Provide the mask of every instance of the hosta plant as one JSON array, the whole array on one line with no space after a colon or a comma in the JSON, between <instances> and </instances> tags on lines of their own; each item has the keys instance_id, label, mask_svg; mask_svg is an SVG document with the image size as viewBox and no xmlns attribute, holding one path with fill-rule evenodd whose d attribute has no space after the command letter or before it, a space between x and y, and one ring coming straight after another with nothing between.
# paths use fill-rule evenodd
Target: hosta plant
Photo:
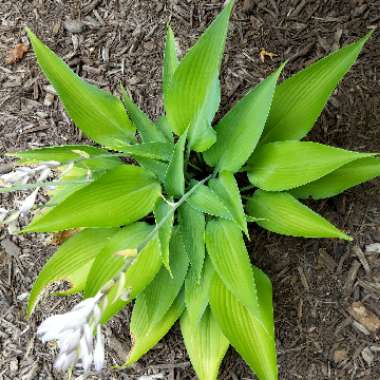
<instances>
[{"instance_id":1,"label":"hosta plant","mask_svg":"<svg viewBox=\"0 0 380 380\"><path fill-rule=\"evenodd\" d=\"M84 300L66 314L51 316L40 325L37 333L44 341L57 340L60 349L55 364L56 369L67 370L79 364L86 371L104 367L104 348L101 326L128 304L134 302L130 326L132 345L125 366L130 366L153 347L178 320L188 354L199 379L210 380L217 378L220 365L230 345L239 353L260 380L278 380L271 283L267 275L251 263L245 241L256 238L249 234L248 223L255 223L267 230L294 237L351 239L348 235L302 203L303 198L325 199L380 175L380 161L373 153L360 153L304 140L338 83L356 60L369 35L338 50L278 84L284 64L246 94L217 123L213 122L220 103L219 74L233 1L229 2L185 56L179 59L172 30L168 27L164 52L163 75L163 92L164 114L154 122L133 102L127 91L120 87L121 99L97 88L81 79L28 29L28 34L41 69L54 87L71 119L96 145L71 145L41 148L13 154L20 160L16 170L1 177L3 191L34 189L17 212L2 211L2 222L15 228L18 218L33 209L35 217L22 233L68 231L69 239L65 240L41 271L30 293L27 314L31 314L43 290L51 283L66 280L72 286L62 294L82 293ZM35 207L38 191L44 191L51 196L46 205Z\"/></svg>"}]
</instances>

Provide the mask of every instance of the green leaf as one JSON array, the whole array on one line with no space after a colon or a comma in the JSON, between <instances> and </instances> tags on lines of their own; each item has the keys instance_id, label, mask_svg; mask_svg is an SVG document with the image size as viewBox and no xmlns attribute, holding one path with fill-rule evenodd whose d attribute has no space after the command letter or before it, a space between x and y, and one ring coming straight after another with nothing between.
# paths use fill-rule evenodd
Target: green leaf
<instances>
[{"instance_id":1,"label":"green leaf","mask_svg":"<svg viewBox=\"0 0 380 380\"><path fill-rule=\"evenodd\" d=\"M166 114L170 124L176 134L181 136L196 119L204 106L210 91L218 74L222 59L229 19L233 4L233 1L229 1L223 10L202 35L197 42L188 52L175 71L173 78L167 92L166 103Z\"/></svg>"},{"instance_id":2,"label":"green leaf","mask_svg":"<svg viewBox=\"0 0 380 380\"><path fill-rule=\"evenodd\" d=\"M229 342L223 334L209 309L207 309L199 324L193 324L187 312L183 314L180 321L181 329L185 344L188 353L193 367L199 379L200 380L216 380L219 372L220 365L226 353L229 346Z\"/></svg>"},{"instance_id":3,"label":"green leaf","mask_svg":"<svg viewBox=\"0 0 380 380\"><path fill-rule=\"evenodd\" d=\"M256 281L259 298L260 309L263 320L261 320L238 300L233 293L229 291L219 276L214 276L210 293L210 299L211 311L219 326L225 336L231 344L244 359L257 376L259 380L278 380L278 373L276 361L276 354L273 318L270 311L272 302L270 280L261 276L256 276Z\"/></svg>"},{"instance_id":4,"label":"green leaf","mask_svg":"<svg viewBox=\"0 0 380 380\"><path fill-rule=\"evenodd\" d=\"M346 240L353 240L347 235L338 229L321 216L304 205L291 195L287 193L266 192L258 189L249 200L247 206L248 213L255 217L263 219L257 221L256 223L267 230L284 235L309 238L338 238Z\"/></svg>"},{"instance_id":5,"label":"green leaf","mask_svg":"<svg viewBox=\"0 0 380 380\"><path fill-rule=\"evenodd\" d=\"M343 166L322 178L303 186L291 190L290 193L297 198L305 198L322 199L332 197L352 187L368 181L380 175L380 159L373 157L368 157L357 160Z\"/></svg>"},{"instance_id":6,"label":"green leaf","mask_svg":"<svg viewBox=\"0 0 380 380\"><path fill-rule=\"evenodd\" d=\"M140 134L144 143L168 142L165 136L162 132L149 118L133 101L129 96L125 89L121 87L122 96L122 100L127 112L133 123L136 128Z\"/></svg>"},{"instance_id":7,"label":"green leaf","mask_svg":"<svg viewBox=\"0 0 380 380\"><path fill-rule=\"evenodd\" d=\"M85 289L85 296L88 297L94 296L103 286L115 276L122 267L125 262L125 258L117 255L116 253L127 249L134 249L144 242L148 234L152 231L153 227L145 223L140 222L125 227L113 236L97 256L95 261L92 266L87 281ZM102 313L102 323L106 322L114 315L121 310L150 284L160 269L162 261L161 258L159 240L155 235L139 253L125 273L125 278L124 289L130 292L128 300L115 299L118 295L118 284L114 285L109 292L108 297L108 305Z\"/></svg>"},{"instance_id":8,"label":"green leaf","mask_svg":"<svg viewBox=\"0 0 380 380\"><path fill-rule=\"evenodd\" d=\"M308 134L326 104L328 99L338 84L356 60L363 46L372 34L370 31L366 36L359 40L340 49L326 57L309 66L305 69L286 80L277 87L263 135L262 142L265 143L281 140L297 140L301 139Z\"/></svg>"},{"instance_id":9,"label":"green leaf","mask_svg":"<svg viewBox=\"0 0 380 380\"><path fill-rule=\"evenodd\" d=\"M359 153L312 142L284 141L282 142L269 143L259 147L251 157L249 161L248 172L249 179L252 184L264 190L271 191L278 191L290 189L303 185L316 180L332 172L342 166L358 159L374 155L370 153Z\"/></svg>"},{"instance_id":10,"label":"green leaf","mask_svg":"<svg viewBox=\"0 0 380 380\"><path fill-rule=\"evenodd\" d=\"M30 225L24 229L24 232L50 232L79 227L114 227L129 224L145 216L151 212L160 193L160 186L149 172L139 167L128 165L122 165L110 171L94 182L88 185L69 196L61 203L40 216L34 219Z\"/></svg>"},{"instance_id":11,"label":"green leaf","mask_svg":"<svg viewBox=\"0 0 380 380\"><path fill-rule=\"evenodd\" d=\"M169 250L174 220L174 213L172 213L170 217L166 220L162 226L158 231L162 258L162 261L166 269L171 273L170 266L170 250ZM167 217L168 213L172 212L172 208L164 199L159 199L154 210L154 215L157 226L163 219Z\"/></svg>"},{"instance_id":12,"label":"green leaf","mask_svg":"<svg viewBox=\"0 0 380 380\"><path fill-rule=\"evenodd\" d=\"M203 213L193 208L185 202L179 209L179 223L181 230L185 247L189 258L192 269L199 282L202 271L205 255L205 217Z\"/></svg>"},{"instance_id":13,"label":"green leaf","mask_svg":"<svg viewBox=\"0 0 380 380\"><path fill-rule=\"evenodd\" d=\"M29 317L33 311L37 303L41 292L50 284L57 281L68 281L70 285L69 293L74 293L83 290L92 264L96 257L103 247L115 233L116 229L86 229L76 234L72 237L64 242L47 262L39 274L32 288L29 299L27 309L27 316Z\"/></svg>"},{"instance_id":14,"label":"green leaf","mask_svg":"<svg viewBox=\"0 0 380 380\"><path fill-rule=\"evenodd\" d=\"M57 92L67 112L74 122L85 134L98 143L111 148L135 140L135 131L124 109L122 102L116 97L105 91L101 90L81 79L54 53L45 45L27 28L28 36L31 42L39 64L42 70Z\"/></svg>"},{"instance_id":15,"label":"green leaf","mask_svg":"<svg viewBox=\"0 0 380 380\"><path fill-rule=\"evenodd\" d=\"M246 216L244 211L240 193L239 188L234 176L231 172L224 171L219 174L218 179L210 179L209 184L210 188L219 196L228 209L234 220L239 226L243 230L247 237L249 236L248 232Z\"/></svg>"},{"instance_id":16,"label":"green leaf","mask_svg":"<svg viewBox=\"0 0 380 380\"><path fill-rule=\"evenodd\" d=\"M146 143L126 146L120 147L121 151L132 155L138 158L143 157L141 158L146 158L156 160L165 161L169 161L171 158L173 150L173 146L169 143L165 142L154 142L150 143Z\"/></svg>"},{"instance_id":17,"label":"green leaf","mask_svg":"<svg viewBox=\"0 0 380 380\"><path fill-rule=\"evenodd\" d=\"M85 156L94 157L101 155L109 154L106 150L87 145L64 145L60 146L44 147L24 151L9 153L6 155L15 157L19 159L22 164L33 164L50 161L56 161L63 164L81 159ZM113 160L114 159L118 161L117 157L109 157Z\"/></svg>"},{"instance_id":18,"label":"green leaf","mask_svg":"<svg viewBox=\"0 0 380 380\"><path fill-rule=\"evenodd\" d=\"M170 248L170 258L172 277L166 269L162 268L148 287L144 291L141 296L144 297L147 305L148 314L151 324L155 324L161 320L167 312L182 288L187 273L189 261L184 246L182 236L178 229L173 232Z\"/></svg>"},{"instance_id":19,"label":"green leaf","mask_svg":"<svg viewBox=\"0 0 380 380\"><path fill-rule=\"evenodd\" d=\"M157 127L160 129L165 136L168 142L172 144L174 144L174 137L168 121L166 117L167 116L161 116L156 122Z\"/></svg>"},{"instance_id":20,"label":"green leaf","mask_svg":"<svg viewBox=\"0 0 380 380\"><path fill-rule=\"evenodd\" d=\"M167 29L165 45L164 52L163 75L163 89L165 108L167 108L166 103L167 105L168 95L169 89L176 70L179 64L179 61L177 57L177 52L176 43L173 31L168 23Z\"/></svg>"},{"instance_id":21,"label":"green leaf","mask_svg":"<svg viewBox=\"0 0 380 380\"><path fill-rule=\"evenodd\" d=\"M153 226L143 222L137 222L120 229L118 231L103 248L93 264L86 285L84 293L85 297L93 297L101 288L104 285L116 275L125 262L126 258L118 255L115 253L128 249L134 249L144 242L146 238L153 229ZM158 239L156 238L140 252L127 272L126 281L132 289L131 289L133 297L140 292L154 277L157 273L161 265L161 258ZM147 259L151 260L145 268L140 264ZM140 278L136 277L136 267L142 269L139 274ZM131 278L131 273L135 274Z\"/></svg>"},{"instance_id":22,"label":"green leaf","mask_svg":"<svg viewBox=\"0 0 380 380\"><path fill-rule=\"evenodd\" d=\"M209 257L207 257L204 264L202 276L200 282L197 275L191 267L189 270L185 282L185 301L187 313L193 324L199 323L206 309L209 302L209 290L211 285L211 281L215 272Z\"/></svg>"},{"instance_id":23,"label":"green leaf","mask_svg":"<svg viewBox=\"0 0 380 380\"><path fill-rule=\"evenodd\" d=\"M167 191L170 195L179 197L184 194L185 185L184 166L184 154L187 134L185 133L180 137L175 145L173 153L166 173L166 177L165 182Z\"/></svg>"},{"instance_id":24,"label":"green leaf","mask_svg":"<svg viewBox=\"0 0 380 380\"><path fill-rule=\"evenodd\" d=\"M158 180L162 183L164 183L166 178L166 174L168 167L168 163L159 161L152 159L143 157L139 156L141 157L136 157L136 161L144 168L152 172Z\"/></svg>"},{"instance_id":25,"label":"green leaf","mask_svg":"<svg viewBox=\"0 0 380 380\"><path fill-rule=\"evenodd\" d=\"M209 150L204 153L204 157L207 163L211 166L216 166L219 171L227 170L228 171L237 172L248 159L254 150L262 134L269 111L278 78L284 66L283 64L279 69L253 89L236 104L231 109L219 122L215 128L217 136L217 141Z\"/></svg>"},{"instance_id":26,"label":"green leaf","mask_svg":"<svg viewBox=\"0 0 380 380\"><path fill-rule=\"evenodd\" d=\"M221 97L221 92L219 79L217 77L212 86L211 86L203 107L199 112L197 117L192 123L189 134L189 149L199 152L203 152L210 148L215 143L217 138L215 130L212 128L211 124L219 108Z\"/></svg>"},{"instance_id":27,"label":"green leaf","mask_svg":"<svg viewBox=\"0 0 380 380\"><path fill-rule=\"evenodd\" d=\"M187 201L188 204L195 209L201 212L209 214L213 216L219 217L230 220L234 220L231 214L226 206L218 196L215 192L205 185L201 185L197 187L197 188Z\"/></svg>"},{"instance_id":28,"label":"green leaf","mask_svg":"<svg viewBox=\"0 0 380 380\"><path fill-rule=\"evenodd\" d=\"M215 219L208 222L206 229L206 241L207 251L211 259L214 268L227 287L241 303L254 313L258 313L258 302L256 289L250 261L248 253L246 249L242 234L238 226L234 223L226 220L219 219Z\"/></svg>"},{"instance_id":29,"label":"green leaf","mask_svg":"<svg viewBox=\"0 0 380 380\"><path fill-rule=\"evenodd\" d=\"M140 294L136 301L132 315L130 328L132 341L132 347L129 353L128 359L124 365L125 366L129 366L137 361L147 352L159 342L167 333L184 311L184 297L183 292L181 292L161 320L154 324L148 314L149 307L147 301L147 300L143 294Z\"/></svg>"}]
</instances>

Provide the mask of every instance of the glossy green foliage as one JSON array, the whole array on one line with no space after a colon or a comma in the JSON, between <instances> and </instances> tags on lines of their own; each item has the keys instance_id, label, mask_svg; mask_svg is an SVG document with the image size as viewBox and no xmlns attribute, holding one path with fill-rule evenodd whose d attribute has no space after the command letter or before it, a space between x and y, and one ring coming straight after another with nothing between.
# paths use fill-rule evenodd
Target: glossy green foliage
<instances>
[{"instance_id":1,"label":"glossy green foliage","mask_svg":"<svg viewBox=\"0 0 380 380\"><path fill-rule=\"evenodd\" d=\"M359 159L373 155L369 153L359 153L311 142L285 141L266 144L257 149L250 159L248 171L248 176L251 183L264 190L271 191L278 191L291 189L319 179L323 177L344 165Z\"/></svg>"},{"instance_id":2,"label":"glossy green foliage","mask_svg":"<svg viewBox=\"0 0 380 380\"><path fill-rule=\"evenodd\" d=\"M295 237L352 239L297 199L305 198L324 199L380 175L380 160L370 153L359 153L308 141L300 141L312 127L331 93L356 59L369 35L337 51L276 86L284 64L254 87L213 124L221 99L219 74L233 1L230 0L192 48L180 59L172 29L168 25L164 50L162 83L164 112L155 122L136 105L121 85L122 101L82 80L32 33L28 32L41 68L57 91L68 113L79 128L101 146L73 145L41 148L14 154L23 165L33 164L37 173L52 166L51 177L44 177L43 183L7 183L7 176L1 176L2 192L43 186L51 197L24 232L49 232L80 228L79 232L61 246L43 268L32 290L28 308L29 315L43 289L53 282L67 280L72 286L65 294L83 292L84 297L103 296L100 322L105 323L124 307L134 301L130 328L132 344L125 366L133 364L156 344L178 320L190 360L200 380L217 380L221 362L230 344L242 356L259 380L278 380L271 281L261 270L252 265L246 242L256 237L249 235L248 222L253 222L270 231ZM54 174L54 189L49 182Z\"/></svg>"},{"instance_id":3,"label":"glossy green foliage","mask_svg":"<svg viewBox=\"0 0 380 380\"><path fill-rule=\"evenodd\" d=\"M338 238L346 240L352 240L345 233L339 230L328 221L287 193L268 192L261 190L257 190L249 200L247 205L248 213L253 216L262 219L255 222L265 229L284 235L311 238Z\"/></svg>"},{"instance_id":4,"label":"glossy green foliage","mask_svg":"<svg viewBox=\"0 0 380 380\"><path fill-rule=\"evenodd\" d=\"M29 38L31 42L39 64L44 73L56 90L69 115L77 126L87 135L96 142L111 148L122 145L134 140L134 129L128 116L124 111L123 105L119 99L105 91L101 90L78 77L64 62L45 45L29 30L27 30Z\"/></svg>"},{"instance_id":5,"label":"glossy green foliage","mask_svg":"<svg viewBox=\"0 0 380 380\"><path fill-rule=\"evenodd\" d=\"M269 111L278 78L284 66L281 66L278 70L263 81L246 95L235 105L231 109L216 126L215 130L217 134L217 141L204 155L205 160L209 165L217 167L219 171L226 170L234 172L238 171L241 167L248 159L253 152L262 134Z\"/></svg>"},{"instance_id":6,"label":"glossy green foliage","mask_svg":"<svg viewBox=\"0 0 380 380\"><path fill-rule=\"evenodd\" d=\"M87 278L93 263L99 253L109 240L116 233L115 229L87 229L78 233L65 242L54 254L47 262L39 274L32 288L29 299L27 309L27 314L29 317L35 307L41 293L50 283L61 281L68 281L70 285L69 293L74 293L82 291L85 287Z\"/></svg>"},{"instance_id":7,"label":"glossy green foliage","mask_svg":"<svg viewBox=\"0 0 380 380\"><path fill-rule=\"evenodd\" d=\"M114 227L124 225L138 220L151 212L160 193L160 186L150 173L136 166L123 165L112 170L90 184L70 195L59 204L33 220L31 224L23 231L28 232L46 232L57 231L80 227Z\"/></svg>"},{"instance_id":8,"label":"glossy green foliage","mask_svg":"<svg viewBox=\"0 0 380 380\"><path fill-rule=\"evenodd\" d=\"M175 71L167 91L166 104L166 113L170 124L174 132L178 135L182 135L188 128L192 129L192 124L197 118L197 114L203 110L212 90L212 86L218 74L222 59L229 19L233 4L233 1L230 0L224 9L203 34L195 45L190 49L186 55L181 61Z\"/></svg>"},{"instance_id":9,"label":"glossy green foliage","mask_svg":"<svg viewBox=\"0 0 380 380\"><path fill-rule=\"evenodd\" d=\"M338 50L326 57L307 67L307 68L281 83L276 90L272 104L268 120L265 128L262 141L266 143L275 141L294 140L299 140L306 136L313 126L323 109L328 99L340 81L350 68L355 62L362 48L372 33L372 31L363 38Z\"/></svg>"}]
</instances>

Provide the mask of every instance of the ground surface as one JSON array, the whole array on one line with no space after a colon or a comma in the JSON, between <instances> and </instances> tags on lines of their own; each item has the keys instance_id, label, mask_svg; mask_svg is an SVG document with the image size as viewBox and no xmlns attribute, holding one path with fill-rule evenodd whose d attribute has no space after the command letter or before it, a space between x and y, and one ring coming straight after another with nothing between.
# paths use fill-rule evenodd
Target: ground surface
<instances>
[{"instance_id":1,"label":"ground surface","mask_svg":"<svg viewBox=\"0 0 380 380\"><path fill-rule=\"evenodd\" d=\"M157 117L161 109L160 82L164 25L170 21L183 49L188 47L221 8L222 2L217 0L169 1L135 0L24 0L1 0L0 9L0 154L8 151L52 144L79 143L83 137L69 122L57 100L50 106L43 104L47 93L46 82L38 70L32 53L28 53L19 64L5 65L4 60L8 51L25 38L23 27L28 25L82 75L103 87L114 90L119 81L125 82L134 98L153 117ZM286 239L253 228L251 245L252 259L272 276L275 296L275 311L281 380L308 379L355 379L376 380L380 378L380 336L368 331L368 318L353 318L350 312L353 302L361 301L366 310L372 310L372 323L380 314L380 253L366 253L366 245L380 241L380 182L374 181L333 199L313 205L318 211L354 236L354 244L323 240ZM333 1L329 0L238 0L233 14L223 71L223 105L229 105L286 59L290 59L284 74L288 75L345 43L365 34L369 26L380 26L380 2L360 0ZM63 378L52 370L53 347L41 344L35 337L36 325L53 310L66 310L73 301L46 299L29 323L24 316L26 297L39 270L53 250L42 236L11 237L4 231L0 231L0 379L42 380ZM334 95L313 132L313 139L345 148L380 151L379 32L375 32L356 65ZM134 379L145 374L159 373L166 379L195 379L177 328L133 368L123 372L106 372L96 379ZM121 361L127 353L130 343L125 322L129 315L127 310L107 326L109 364ZM230 349L223 365L221 379L254 379L241 359ZM261 48L279 55L260 63L259 54ZM8 207L16 200L13 194L1 197L1 206ZM0 165L2 173L9 169L8 162L5 158ZM65 25L66 20L81 20L79 25ZM354 304L357 310L362 310L360 304Z\"/></svg>"}]
</instances>

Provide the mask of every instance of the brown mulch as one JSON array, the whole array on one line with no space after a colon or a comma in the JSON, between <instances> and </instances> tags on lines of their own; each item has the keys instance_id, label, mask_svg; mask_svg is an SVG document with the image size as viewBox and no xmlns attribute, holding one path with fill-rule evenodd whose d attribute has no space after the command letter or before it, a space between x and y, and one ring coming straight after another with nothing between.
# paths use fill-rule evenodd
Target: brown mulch
<instances>
[{"instance_id":1,"label":"brown mulch","mask_svg":"<svg viewBox=\"0 0 380 380\"><path fill-rule=\"evenodd\" d=\"M136 101L155 119L161 112L161 64L165 25L169 20L184 52L222 7L221 0L165 1L135 0L1 0L0 5L0 153L40 146L82 142L84 138L68 119L36 65L33 54L29 51L13 64L6 64L10 53L18 44L28 45L23 28L27 25L81 75L102 87L114 91L120 81L125 83ZM325 240L305 240L279 237L253 227L250 248L253 261L270 274L273 280L280 374L280 380L309 379L352 379L375 380L380 379L380 340L375 328L380 312L380 249L369 245L380 241L380 181L373 181L333 199L312 204L314 208L354 236L354 243ZM341 0L238 0L233 14L222 74L223 110L287 59L286 76L344 44L364 35L370 27L380 26L380 1ZM5 230L0 233L0 379L41 380L64 378L51 369L56 347L41 344L35 337L36 327L43 318L55 311L68 309L75 300L45 298L30 321L25 320L25 307L28 293L38 272L53 250L45 235L9 236ZM378 152L380 147L380 90L378 73L380 58L380 34L376 31L356 65L332 97L312 134L312 139L349 149ZM135 379L145 374L161 373L164 379L195 379L177 327L171 333L133 368L119 372L108 370L93 379ZM129 315L128 309L107 325L109 367L124 358L130 345L126 323ZM231 348L223 364L221 379L254 379L246 365ZM10 207L19 195L1 195L1 206ZM279 56L261 62L259 54L262 48ZM5 158L0 162L0 173L10 169L9 160Z\"/></svg>"}]
</instances>

